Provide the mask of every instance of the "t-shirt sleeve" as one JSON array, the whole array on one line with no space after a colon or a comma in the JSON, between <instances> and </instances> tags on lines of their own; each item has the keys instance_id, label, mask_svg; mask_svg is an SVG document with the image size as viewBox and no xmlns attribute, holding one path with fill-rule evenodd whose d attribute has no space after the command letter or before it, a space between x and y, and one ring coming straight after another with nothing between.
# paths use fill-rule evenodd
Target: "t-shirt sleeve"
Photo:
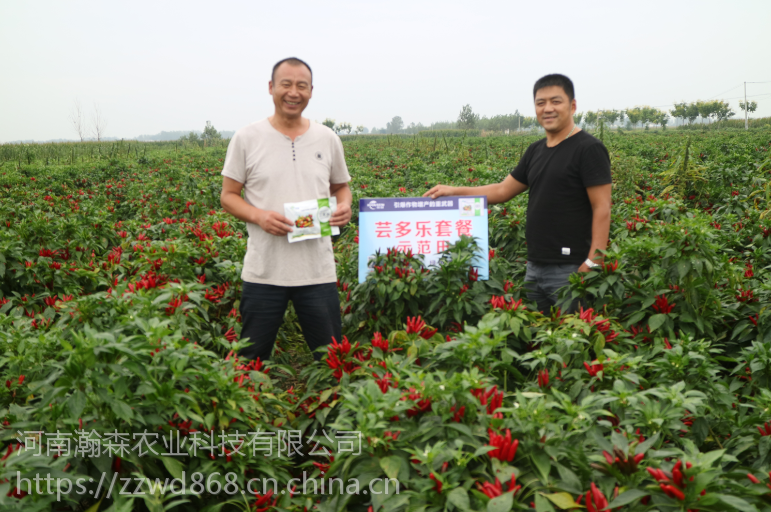
<instances>
[{"instance_id":1,"label":"t-shirt sleeve","mask_svg":"<svg viewBox=\"0 0 771 512\"><path fill-rule=\"evenodd\" d=\"M584 187L588 187L608 184L612 183L610 159L608 151L602 143L599 142L588 146L583 151L579 163L579 171Z\"/></svg>"},{"instance_id":2,"label":"t-shirt sleeve","mask_svg":"<svg viewBox=\"0 0 771 512\"><path fill-rule=\"evenodd\" d=\"M334 139L332 146L331 168L330 179L330 184L337 184L346 183L351 180L345 160L343 146L341 140L337 135L333 135Z\"/></svg>"},{"instance_id":3,"label":"t-shirt sleeve","mask_svg":"<svg viewBox=\"0 0 771 512\"><path fill-rule=\"evenodd\" d=\"M230 178L243 184L246 184L246 178L245 155L240 135L236 133L229 143L223 168L221 175Z\"/></svg>"},{"instance_id":4,"label":"t-shirt sleeve","mask_svg":"<svg viewBox=\"0 0 771 512\"><path fill-rule=\"evenodd\" d=\"M524 185L529 186L527 175L531 152L532 154L532 145L530 145L525 151L522 156L516 167L511 171L510 175L516 180Z\"/></svg>"}]
</instances>

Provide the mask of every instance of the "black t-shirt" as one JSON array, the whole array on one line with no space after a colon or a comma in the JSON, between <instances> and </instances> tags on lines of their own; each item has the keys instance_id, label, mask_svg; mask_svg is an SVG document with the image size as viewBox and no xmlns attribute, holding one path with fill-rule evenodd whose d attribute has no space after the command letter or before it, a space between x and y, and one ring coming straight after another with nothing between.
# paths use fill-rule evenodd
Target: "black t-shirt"
<instances>
[{"instance_id":1,"label":"black t-shirt","mask_svg":"<svg viewBox=\"0 0 771 512\"><path fill-rule=\"evenodd\" d=\"M551 148L547 147L545 139L539 140L528 147L517 166L511 173L512 177L529 187L529 195L526 225L526 238L528 246L528 260L538 263L581 263L588 257L591 246L593 212L586 188L593 186L612 183L609 154L602 142L584 131L580 131Z\"/></svg>"}]
</instances>

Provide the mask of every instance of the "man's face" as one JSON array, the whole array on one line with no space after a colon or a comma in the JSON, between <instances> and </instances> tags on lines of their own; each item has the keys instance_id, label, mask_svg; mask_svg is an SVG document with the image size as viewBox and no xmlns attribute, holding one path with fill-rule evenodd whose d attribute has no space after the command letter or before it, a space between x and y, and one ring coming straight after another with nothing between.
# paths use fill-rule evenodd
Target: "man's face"
<instances>
[{"instance_id":1,"label":"man's face","mask_svg":"<svg viewBox=\"0 0 771 512\"><path fill-rule=\"evenodd\" d=\"M576 102L574 98L571 102L564 90L561 86L550 86L539 89L536 93L535 98L536 117L539 123L546 131L553 132L558 132L572 124L572 117L576 110Z\"/></svg>"},{"instance_id":2,"label":"man's face","mask_svg":"<svg viewBox=\"0 0 771 512\"><path fill-rule=\"evenodd\" d=\"M302 65L292 65L284 62L275 71L274 80L269 83L269 92L273 97L273 101L277 112L287 118L299 118L307 105L312 95L311 75L309 69Z\"/></svg>"}]
</instances>

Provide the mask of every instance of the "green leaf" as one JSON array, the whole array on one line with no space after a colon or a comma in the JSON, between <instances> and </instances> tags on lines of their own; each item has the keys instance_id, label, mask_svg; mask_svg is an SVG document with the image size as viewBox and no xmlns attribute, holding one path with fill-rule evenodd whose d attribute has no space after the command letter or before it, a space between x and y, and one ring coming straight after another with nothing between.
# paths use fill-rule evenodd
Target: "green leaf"
<instances>
[{"instance_id":1,"label":"green leaf","mask_svg":"<svg viewBox=\"0 0 771 512\"><path fill-rule=\"evenodd\" d=\"M598 428L592 429L592 434L593 438L600 448L604 450L609 452L609 453L613 451L613 446L608 440L602 433Z\"/></svg>"},{"instance_id":2,"label":"green leaf","mask_svg":"<svg viewBox=\"0 0 771 512\"><path fill-rule=\"evenodd\" d=\"M701 417L696 419L693 424L691 430L696 441L697 445L701 445L709 434L709 424L706 418Z\"/></svg>"},{"instance_id":3,"label":"green leaf","mask_svg":"<svg viewBox=\"0 0 771 512\"><path fill-rule=\"evenodd\" d=\"M487 453L488 452L495 449L495 447L488 445L484 445L477 448L472 457L474 458Z\"/></svg>"},{"instance_id":4,"label":"green leaf","mask_svg":"<svg viewBox=\"0 0 771 512\"><path fill-rule=\"evenodd\" d=\"M395 455L386 457L380 459L380 466L389 478L396 479L397 478L402 465L401 457Z\"/></svg>"},{"instance_id":5,"label":"green leaf","mask_svg":"<svg viewBox=\"0 0 771 512\"><path fill-rule=\"evenodd\" d=\"M711 466L712 463L722 457L726 450L722 449L723 450L715 450L702 455L701 460L701 464L705 466Z\"/></svg>"},{"instance_id":6,"label":"green leaf","mask_svg":"<svg viewBox=\"0 0 771 512\"><path fill-rule=\"evenodd\" d=\"M407 495L395 495L390 497L385 501L383 512L390 512L394 510L404 510L400 508L409 503L409 499ZM384 495L389 497L389 494Z\"/></svg>"},{"instance_id":7,"label":"green leaf","mask_svg":"<svg viewBox=\"0 0 771 512\"><path fill-rule=\"evenodd\" d=\"M102 512L132 512L134 509L134 499L133 497L125 499L121 496L115 496L115 493L113 493L114 499L112 506Z\"/></svg>"},{"instance_id":8,"label":"green leaf","mask_svg":"<svg viewBox=\"0 0 771 512\"><path fill-rule=\"evenodd\" d=\"M551 464L549 456L545 452L538 450L540 451L535 451L531 454L531 458L541 477L542 483L547 484L549 480L549 475L551 468Z\"/></svg>"},{"instance_id":9,"label":"green leaf","mask_svg":"<svg viewBox=\"0 0 771 512\"><path fill-rule=\"evenodd\" d=\"M511 510L513 503L513 493L507 492L497 497L490 500L487 505L487 512L508 512Z\"/></svg>"},{"instance_id":10,"label":"green leaf","mask_svg":"<svg viewBox=\"0 0 771 512\"><path fill-rule=\"evenodd\" d=\"M570 469L558 463L555 463L562 481L558 486L561 489L575 493L581 492L582 486L581 482L577 475Z\"/></svg>"},{"instance_id":11,"label":"green leaf","mask_svg":"<svg viewBox=\"0 0 771 512\"><path fill-rule=\"evenodd\" d=\"M67 405L73 419L74 418L80 418L86 404L86 396L81 390L77 390L71 394L67 401Z\"/></svg>"},{"instance_id":12,"label":"green leaf","mask_svg":"<svg viewBox=\"0 0 771 512\"><path fill-rule=\"evenodd\" d=\"M555 512L549 501L540 494L535 494L535 504L537 512Z\"/></svg>"},{"instance_id":13,"label":"green leaf","mask_svg":"<svg viewBox=\"0 0 771 512\"><path fill-rule=\"evenodd\" d=\"M559 492L552 494L545 494L541 493L541 497L542 496L546 498L561 509L584 508L582 505L576 503L573 498L569 493L565 492Z\"/></svg>"},{"instance_id":14,"label":"green leaf","mask_svg":"<svg viewBox=\"0 0 771 512\"><path fill-rule=\"evenodd\" d=\"M178 460L172 457L161 457L162 462L171 475L175 478L182 480L183 476L183 467L182 463Z\"/></svg>"},{"instance_id":15,"label":"green leaf","mask_svg":"<svg viewBox=\"0 0 771 512\"><path fill-rule=\"evenodd\" d=\"M765 459L771 449L771 436L762 436L758 444L758 452L761 459Z\"/></svg>"},{"instance_id":16,"label":"green leaf","mask_svg":"<svg viewBox=\"0 0 771 512\"><path fill-rule=\"evenodd\" d=\"M635 324L644 318L645 318L645 311L638 311L638 312L628 318L630 319L626 321L627 328L631 325Z\"/></svg>"},{"instance_id":17,"label":"green leaf","mask_svg":"<svg viewBox=\"0 0 771 512\"><path fill-rule=\"evenodd\" d=\"M111 408L116 415L120 418L126 420L131 420L134 416L132 409L124 402L120 400L115 399L110 402Z\"/></svg>"},{"instance_id":18,"label":"green leaf","mask_svg":"<svg viewBox=\"0 0 771 512\"><path fill-rule=\"evenodd\" d=\"M719 499L719 495L712 493L708 493L700 497L699 502L700 506L710 506L718 503Z\"/></svg>"},{"instance_id":19,"label":"green leaf","mask_svg":"<svg viewBox=\"0 0 771 512\"><path fill-rule=\"evenodd\" d=\"M98 512L99 508L104 498L101 498L99 501L88 509L87 508L86 512Z\"/></svg>"},{"instance_id":20,"label":"green leaf","mask_svg":"<svg viewBox=\"0 0 771 512\"><path fill-rule=\"evenodd\" d=\"M658 441L659 437L659 432L638 445L635 450L635 454L645 453L649 449Z\"/></svg>"},{"instance_id":21,"label":"green leaf","mask_svg":"<svg viewBox=\"0 0 771 512\"><path fill-rule=\"evenodd\" d=\"M465 488L461 487L457 487L450 492L447 497L448 501L461 511L466 511L470 509L470 503L468 494Z\"/></svg>"},{"instance_id":22,"label":"green leaf","mask_svg":"<svg viewBox=\"0 0 771 512\"><path fill-rule=\"evenodd\" d=\"M667 315L663 314L656 314L651 316L648 322L652 333L653 332L664 324L667 319Z\"/></svg>"},{"instance_id":23,"label":"green leaf","mask_svg":"<svg viewBox=\"0 0 771 512\"><path fill-rule=\"evenodd\" d=\"M721 502L737 510L744 511L748 511L753 509L754 507L744 500L740 498L734 496L718 494L717 495Z\"/></svg>"},{"instance_id":24,"label":"green leaf","mask_svg":"<svg viewBox=\"0 0 771 512\"><path fill-rule=\"evenodd\" d=\"M632 503L632 502L649 494L649 493L642 491L638 489L631 489L621 494L614 500L609 504L608 509Z\"/></svg>"}]
</instances>

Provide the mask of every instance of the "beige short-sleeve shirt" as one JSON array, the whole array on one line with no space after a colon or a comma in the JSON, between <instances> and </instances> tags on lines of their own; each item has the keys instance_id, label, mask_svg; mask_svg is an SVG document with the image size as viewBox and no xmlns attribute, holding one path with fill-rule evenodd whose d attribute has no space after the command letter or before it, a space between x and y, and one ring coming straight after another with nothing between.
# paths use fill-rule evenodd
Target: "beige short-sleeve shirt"
<instances>
[{"instance_id":1,"label":"beige short-sleeve shirt","mask_svg":"<svg viewBox=\"0 0 771 512\"><path fill-rule=\"evenodd\" d=\"M338 184L350 181L349 175L340 138L328 127L311 121L309 129L294 140L276 130L266 118L238 130L229 143L222 175L244 184L246 202L255 207L284 214L284 203L330 197L330 184ZM276 236L266 233L257 224L247 223L248 244L241 278L246 282L282 286L301 286L333 282L337 280L331 237L324 237L290 244L285 236Z\"/></svg>"}]
</instances>

